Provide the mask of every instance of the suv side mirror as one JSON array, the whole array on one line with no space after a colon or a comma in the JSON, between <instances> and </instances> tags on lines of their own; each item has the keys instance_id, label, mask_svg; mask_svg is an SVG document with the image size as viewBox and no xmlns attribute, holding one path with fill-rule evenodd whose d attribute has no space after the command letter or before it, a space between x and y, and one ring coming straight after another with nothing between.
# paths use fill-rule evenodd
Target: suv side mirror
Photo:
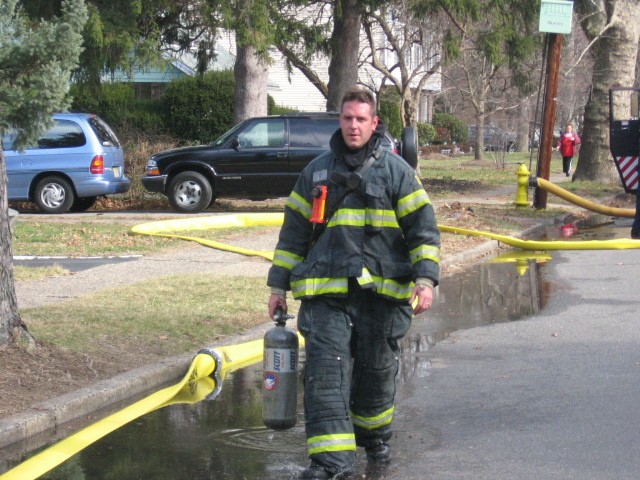
<instances>
[{"instance_id":1,"label":"suv side mirror","mask_svg":"<svg viewBox=\"0 0 640 480\"><path fill-rule=\"evenodd\" d=\"M237 150L240 145L240 143L238 137L234 137L231 142L232 149L233 148Z\"/></svg>"}]
</instances>

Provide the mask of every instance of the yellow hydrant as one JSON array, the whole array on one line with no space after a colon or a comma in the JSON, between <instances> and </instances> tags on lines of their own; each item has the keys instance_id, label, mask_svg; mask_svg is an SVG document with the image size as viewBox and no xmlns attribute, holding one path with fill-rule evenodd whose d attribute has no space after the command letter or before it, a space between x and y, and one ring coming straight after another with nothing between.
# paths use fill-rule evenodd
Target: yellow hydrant
<instances>
[{"instance_id":1,"label":"yellow hydrant","mask_svg":"<svg viewBox=\"0 0 640 480\"><path fill-rule=\"evenodd\" d=\"M518 207L529 206L528 197L528 193L529 181L530 173L524 163L522 163L519 168L517 172L517 187L515 205Z\"/></svg>"}]
</instances>

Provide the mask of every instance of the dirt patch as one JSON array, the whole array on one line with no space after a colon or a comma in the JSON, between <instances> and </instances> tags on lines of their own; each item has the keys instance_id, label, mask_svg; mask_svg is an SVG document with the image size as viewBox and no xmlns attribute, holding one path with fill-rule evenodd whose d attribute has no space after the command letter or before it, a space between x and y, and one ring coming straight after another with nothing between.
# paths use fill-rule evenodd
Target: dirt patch
<instances>
[{"instance_id":1,"label":"dirt patch","mask_svg":"<svg viewBox=\"0 0 640 480\"><path fill-rule=\"evenodd\" d=\"M52 398L89 385L103 379L109 378L138 365L140 358L121 356L114 361L73 352L48 343L38 342L35 346L27 348L16 345L0 347L0 365L2 365L2 374L0 378L0 419L24 411L37 402Z\"/></svg>"}]
</instances>

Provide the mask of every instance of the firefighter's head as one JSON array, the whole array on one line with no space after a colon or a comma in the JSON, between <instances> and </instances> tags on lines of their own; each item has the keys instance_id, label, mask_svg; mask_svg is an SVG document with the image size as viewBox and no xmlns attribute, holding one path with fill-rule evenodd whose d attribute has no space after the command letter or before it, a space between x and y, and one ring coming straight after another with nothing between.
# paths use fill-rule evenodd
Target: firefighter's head
<instances>
[{"instance_id":1,"label":"firefighter's head","mask_svg":"<svg viewBox=\"0 0 640 480\"><path fill-rule=\"evenodd\" d=\"M361 88L354 87L346 92L342 100L340 116L340 126L343 138L346 144L349 148L354 150L362 147L369 141L375 130L378 124L378 118L376 114L376 104L373 95L368 91Z\"/></svg>"}]
</instances>

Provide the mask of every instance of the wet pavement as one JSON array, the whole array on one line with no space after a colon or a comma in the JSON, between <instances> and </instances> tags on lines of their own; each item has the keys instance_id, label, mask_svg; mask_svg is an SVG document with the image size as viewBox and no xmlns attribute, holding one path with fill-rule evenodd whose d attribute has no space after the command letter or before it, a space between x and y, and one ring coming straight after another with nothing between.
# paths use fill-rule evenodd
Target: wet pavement
<instances>
[{"instance_id":1,"label":"wet pavement","mask_svg":"<svg viewBox=\"0 0 640 480\"><path fill-rule=\"evenodd\" d=\"M640 266L640 250L554 252L550 262L538 257L483 264L445 282L439 289L435 307L428 315L416 319L402 346L391 465L382 469L370 469L360 458L355 478L408 480L413 479L637 479L640 468L640 416L636 414L640 395L640 333L637 310L640 299L636 279ZM43 477L49 479L270 479L295 478L306 463L302 420L288 432L272 432L261 426L260 369L253 367L230 374L217 398L194 405L176 405L152 413L115 432ZM627 237L630 222L620 221L605 226L610 235Z\"/></svg>"}]
</instances>

